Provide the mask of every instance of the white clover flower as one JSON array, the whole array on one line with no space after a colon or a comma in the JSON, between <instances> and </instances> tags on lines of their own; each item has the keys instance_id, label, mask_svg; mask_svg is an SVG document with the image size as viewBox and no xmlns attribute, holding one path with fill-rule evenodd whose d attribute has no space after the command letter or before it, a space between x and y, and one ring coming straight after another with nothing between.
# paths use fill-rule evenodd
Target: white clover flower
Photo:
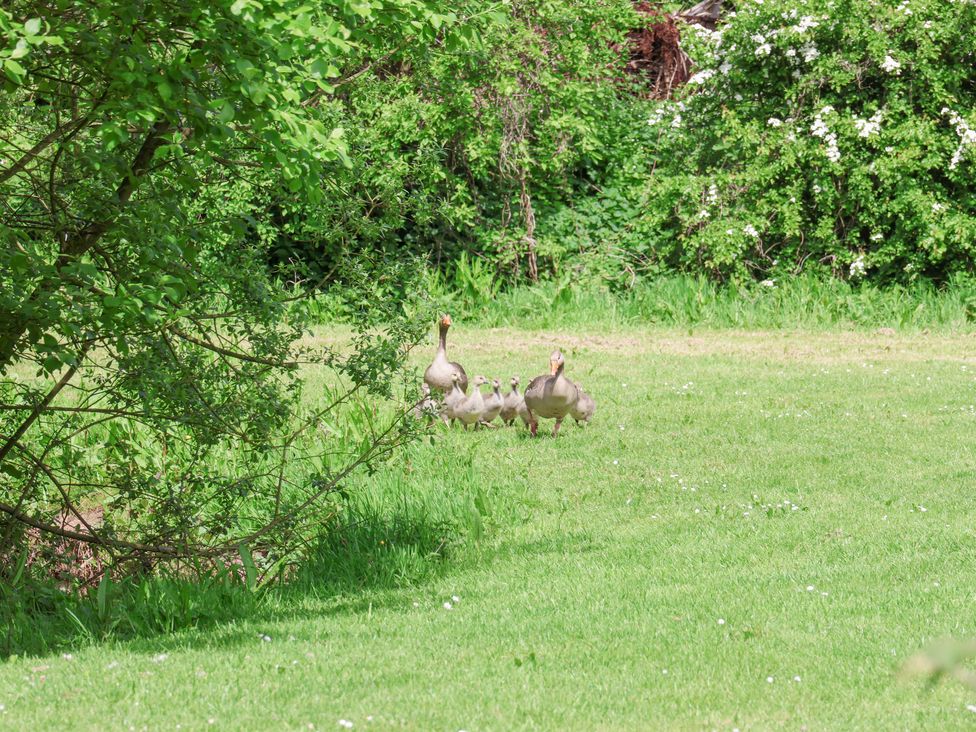
<instances>
[{"instance_id":1,"label":"white clover flower","mask_svg":"<svg viewBox=\"0 0 976 732\"><path fill-rule=\"evenodd\" d=\"M851 278L862 277L866 274L866 265L864 261L864 255L860 254L850 265L849 273Z\"/></svg>"},{"instance_id":2,"label":"white clover flower","mask_svg":"<svg viewBox=\"0 0 976 732\"><path fill-rule=\"evenodd\" d=\"M899 75L902 67L900 62L895 59L890 55L886 55L881 65L881 67L885 72Z\"/></svg>"},{"instance_id":3,"label":"white clover flower","mask_svg":"<svg viewBox=\"0 0 976 732\"><path fill-rule=\"evenodd\" d=\"M767 125L771 127L776 128L780 127L783 123L781 119L774 117L772 117L767 120Z\"/></svg>"},{"instance_id":4,"label":"white clover flower","mask_svg":"<svg viewBox=\"0 0 976 732\"><path fill-rule=\"evenodd\" d=\"M775 279L764 279L760 284L764 287L771 288L775 287ZM748 515L747 511L744 515Z\"/></svg>"}]
</instances>

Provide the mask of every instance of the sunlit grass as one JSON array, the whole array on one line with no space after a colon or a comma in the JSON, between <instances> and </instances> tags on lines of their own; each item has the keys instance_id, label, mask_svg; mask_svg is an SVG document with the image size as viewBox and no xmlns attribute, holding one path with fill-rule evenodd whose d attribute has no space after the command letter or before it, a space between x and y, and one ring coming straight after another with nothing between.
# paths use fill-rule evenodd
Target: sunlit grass
<instances>
[{"instance_id":1,"label":"sunlit grass","mask_svg":"<svg viewBox=\"0 0 976 732\"><path fill-rule=\"evenodd\" d=\"M939 684L931 691L897 682L895 673L904 659L933 637L976 635L972 604L976 402L976 361L969 336L654 330L622 326L612 331L477 329L456 318L449 348L470 374L527 379L544 371L553 345L567 354L567 375L584 383L597 400L597 416L588 429L566 424L559 438L528 439L524 430L436 431L435 441L413 446L395 463L353 485L342 528L322 549L322 562L291 585L171 633L145 631L128 640L102 641L76 634L41 656L8 660L0 669L0 726L12 729L176 729L309 729L341 729L339 719L363 729L952 729L971 723L970 695L960 687Z\"/></svg>"}]
</instances>

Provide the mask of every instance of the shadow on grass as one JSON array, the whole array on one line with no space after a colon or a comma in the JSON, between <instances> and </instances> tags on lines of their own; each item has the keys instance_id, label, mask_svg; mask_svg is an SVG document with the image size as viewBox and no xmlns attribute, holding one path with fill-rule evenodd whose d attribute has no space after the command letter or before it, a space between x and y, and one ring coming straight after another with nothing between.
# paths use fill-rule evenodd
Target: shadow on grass
<instances>
[{"instance_id":1,"label":"shadow on grass","mask_svg":"<svg viewBox=\"0 0 976 732\"><path fill-rule=\"evenodd\" d=\"M396 510L381 510L367 500L346 506L337 522L326 529L304 565L286 581L249 591L235 574L195 579L177 576L130 579L84 597L66 595L51 584L33 583L12 587L0 584L0 660L16 656L41 656L104 643L124 642L135 651L219 645L257 638L257 633L240 627L304 617L364 611L388 603L405 588L424 584L444 572L445 560L462 550L461 529L456 521L434 519L422 507L403 505ZM189 640L184 631L203 632Z\"/></svg>"}]
</instances>

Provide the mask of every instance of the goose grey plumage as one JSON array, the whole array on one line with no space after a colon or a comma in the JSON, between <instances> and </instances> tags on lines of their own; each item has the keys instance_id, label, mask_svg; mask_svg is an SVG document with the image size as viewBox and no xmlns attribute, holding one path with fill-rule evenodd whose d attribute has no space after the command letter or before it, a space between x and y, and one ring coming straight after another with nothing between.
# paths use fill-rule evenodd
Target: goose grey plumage
<instances>
[{"instance_id":1,"label":"goose grey plumage","mask_svg":"<svg viewBox=\"0 0 976 732\"><path fill-rule=\"evenodd\" d=\"M520 382L519 376L513 376L511 380L511 391L505 395L502 409L500 413L502 419L505 424L509 426L513 423L517 416L520 406L524 404L523 398L518 389Z\"/></svg>"},{"instance_id":2,"label":"goose grey plumage","mask_svg":"<svg viewBox=\"0 0 976 732\"><path fill-rule=\"evenodd\" d=\"M563 375L565 363L564 357L559 350L554 350L550 358L550 375L538 376L531 381L524 394L524 398L531 434L536 436L539 417L556 419L552 436L557 435L563 419L571 410L578 398L578 391L574 383Z\"/></svg>"},{"instance_id":3,"label":"goose grey plumage","mask_svg":"<svg viewBox=\"0 0 976 732\"><path fill-rule=\"evenodd\" d=\"M591 395L587 393L581 385L577 383L578 397L577 401L571 410L571 414L578 427L582 421L588 424L595 413L595 403Z\"/></svg>"},{"instance_id":4,"label":"goose grey plumage","mask_svg":"<svg viewBox=\"0 0 976 732\"><path fill-rule=\"evenodd\" d=\"M484 408L481 419L479 420L482 425L489 426L497 418L504 405L504 399L500 392L500 383L498 379L492 379L493 392L484 398Z\"/></svg>"},{"instance_id":5,"label":"goose grey plumage","mask_svg":"<svg viewBox=\"0 0 976 732\"><path fill-rule=\"evenodd\" d=\"M486 377L479 375L474 378L473 385L474 389L471 395L467 397L456 406L455 411L457 417L465 425L465 429L473 423L477 429L478 423L484 411L484 397L480 390L480 386L488 383Z\"/></svg>"},{"instance_id":6,"label":"goose grey plumage","mask_svg":"<svg viewBox=\"0 0 976 732\"><path fill-rule=\"evenodd\" d=\"M424 376L424 381L434 390L446 393L452 389L452 373L457 372L459 376L459 387L465 394L468 386L468 380L465 371L461 365L448 359L446 342L448 330L452 324L451 316L445 313L439 321L439 344L433 360L426 370Z\"/></svg>"},{"instance_id":7,"label":"goose grey plumage","mask_svg":"<svg viewBox=\"0 0 976 732\"><path fill-rule=\"evenodd\" d=\"M456 371L451 374L452 382L452 390L445 396L443 404L442 417L445 423L453 423L457 416L457 407L465 398L464 392L462 392L459 386L459 375Z\"/></svg>"},{"instance_id":8,"label":"goose grey plumage","mask_svg":"<svg viewBox=\"0 0 976 732\"><path fill-rule=\"evenodd\" d=\"M437 414L438 407L437 402L431 398L431 391L428 384L422 383L422 399L413 407L413 415L417 420Z\"/></svg>"}]
</instances>

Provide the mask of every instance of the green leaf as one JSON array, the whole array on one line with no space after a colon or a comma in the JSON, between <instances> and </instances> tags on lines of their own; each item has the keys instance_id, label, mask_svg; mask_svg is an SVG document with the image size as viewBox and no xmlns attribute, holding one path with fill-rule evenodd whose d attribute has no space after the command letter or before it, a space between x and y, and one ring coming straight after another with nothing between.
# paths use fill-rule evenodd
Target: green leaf
<instances>
[{"instance_id":1,"label":"green leaf","mask_svg":"<svg viewBox=\"0 0 976 732\"><path fill-rule=\"evenodd\" d=\"M24 30L27 35L32 36L37 36L40 32L42 22L40 18L33 18L24 23Z\"/></svg>"},{"instance_id":2,"label":"green leaf","mask_svg":"<svg viewBox=\"0 0 976 732\"><path fill-rule=\"evenodd\" d=\"M27 71L15 60L9 58L4 61L4 65L8 77L16 83L21 83Z\"/></svg>"},{"instance_id":3,"label":"green leaf","mask_svg":"<svg viewBox=\"0 0 976 732\"><path fill-rule=\"evenodd\" d=\"M251 554L246 545L242 543L238 548L242 564L245 570L245 585L248 590L252 591L256 589L257 583L257 570Z\"/></svg>"}]
</instances>

